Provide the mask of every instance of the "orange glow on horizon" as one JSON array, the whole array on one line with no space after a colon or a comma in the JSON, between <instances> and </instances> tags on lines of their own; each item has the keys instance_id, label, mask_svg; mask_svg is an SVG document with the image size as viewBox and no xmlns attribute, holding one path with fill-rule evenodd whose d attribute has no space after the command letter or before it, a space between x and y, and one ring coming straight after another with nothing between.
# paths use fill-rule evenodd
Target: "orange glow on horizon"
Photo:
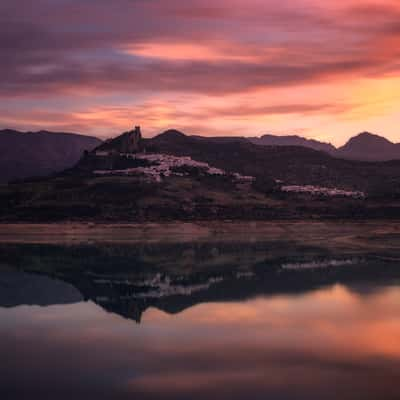
<instances>
[{"instance_id":1,"label":"orange glow on horizon","mask_svg":"<svg viewBox=\"0 0 400 400\"><path fill-rule=\"evenodd\" d=\"M24 130L40 129L74 131L104 138L117 135L133 124L142 125L145 136L152 136L174 127L186 133L208 136L258 136L268 133L283 135L295 134L340 145L359 132L368 131L384 136L395 142L400 142L399 123L400 53L399 2L395 0L350 0L345 3L332 0L286 0L278 2L271 0L216 0L211 4L202 0L189 1L184 4L174 1L135 2L129 7L110 6L106 13L102 5L95 2L82 3L73 0L64 3L23 9L11 2L5 19L22 23L14 33L15 25L3 25L6 40L21 47L5 46L4 80L0 84L0 126ZM39 39L34 32L41 32ZM33 21L31 26L24 21Z\"/></svg>"}]
</instances>

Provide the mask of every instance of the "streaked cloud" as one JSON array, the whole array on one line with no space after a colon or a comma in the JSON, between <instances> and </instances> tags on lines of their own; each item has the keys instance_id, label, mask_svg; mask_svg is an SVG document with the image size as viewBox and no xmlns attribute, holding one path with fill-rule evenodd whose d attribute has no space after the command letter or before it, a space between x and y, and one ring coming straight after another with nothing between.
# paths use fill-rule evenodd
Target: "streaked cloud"
<instances>
[{"instance_id":1,"label":"streaked cloud","mask_svg":"<svg viewBox=\"0 0 400 400\"><path fill-rule=\"evenodd\" d=\"M237 130L253 136L270 131L305 130L309 136L326 138L339 144L356 132L352 129L371 130L376 126L390 138L400 140L390 114L399 101L390 82L396 82L400 75L400 4L396 1L351 0L345 3L329 0L216 0L211 4L203 0L179 1L144 0L88 1L66 0L58 1L38 0L33 8L28 0L4 0L0 6L0 46L2 54L0 89L1 108L0 125L27 126L31 115L31 126L41 122L43 128L74 127L104 136L107 129L123 130L126 119L143 117L130 123L139 123L153 132L164 125L202 128L206 134L213 132L230 134L236 121ZM125 117L104 113L106 109L123 109ZM295 115L296 121L281 122L279 115ZM53 109L52 102L65 103L63 108ZM152 105L166 103L163 113ZM82 117L90 114L95 109L97 118ZM25 109L14 105L19 101L25 103Z\"/></svg>"}]
</instances>

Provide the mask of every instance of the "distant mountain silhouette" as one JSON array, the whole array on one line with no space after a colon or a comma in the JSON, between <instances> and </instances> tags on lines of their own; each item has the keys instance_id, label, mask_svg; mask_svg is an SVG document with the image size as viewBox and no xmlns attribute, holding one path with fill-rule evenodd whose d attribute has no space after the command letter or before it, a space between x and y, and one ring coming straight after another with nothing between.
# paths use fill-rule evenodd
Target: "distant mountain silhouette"
<instances>
[{"instance_id":1,"label":"distant mountain silhouette","mask_svg":"<svg viewBox=\"0 0 400 400\"><path fill-rule=\"evenodd\" d=\"M44 176L71 167L79 160L84 150L91 150L102 142L94 137L68 133L48 132L49 131L29 132L24 133L13 130L7 129L5 130L0 130L0 182L7 182L11 180L20 179L36 176Z\"/></svg>"},{"instance_id":2,"label":"distant mountain silhouette","mask_svg":"<svg viewBox=\"0 0 400 400\"><path fill-rule=\"evenodd\" d=\"M239 144L244 144L250 142L255 145L264 146L301 147L324 152L338 158L348 159L362 161L383 161L400 160L400 144L396 144L383 137L366 132L361 133L356 136L351 138L344 146L337 148L329 143L321 142L313 139L309 139L296 135L292 135L280 136L268 134L258 137L237 137L233 136L219 137L208 137L196 135L187 135L177 130L171 129L155 137L155 141L161 145L168 142L168 146L175 145L189 145L188 140L193 139L209 143L222 144L234 143Z\"/></svg>"},{"instance_id":3,"label":"distant mountain silhouette","mask_svg":"<svg viewBox=\"0 0 400 400\"><path fill-rule=\"evenodd\" d=\"M368 132L364 132L352 138L343 146L338 149L335 155L340 157L358 160L375 161L385 161L397 159L400 159L400 144L395 144L383 137Z\"/></svg>"},{"instance_id":4,"label":"distant mountain silhouette","mask_svg":"<svg viewBox=\"0 0 400 400\"><path fill-rule=\"evenodd\" d=\"M363 132L354 137L350 138L348 142L343 147L335 148L332 144L317 141L312 139L308 139L295 135L284 136L268 135L264 135L260 137L250 137L246 139L257 145L270 146L298 146L310 148L318 151L322 151L330 154L334 157L362 161L388 161L400 159L400 144L396 144L383 137L367 132Z\"/></svg>"},{"instance_id":5,"label":"distant mountain silhouette","mask_svg":"<svg viewBox=\"0 0 400 400\"><path fill-rule=\"evenodd\" d=\"M315 150L322 151L329 153L333 153L337 150L332 144L328 143L320 142L316 140L311 139L307 139L296 135L280 136L267 134L260 137L252 137L248 138L251 142L258 145L281 146L299 146L311 148Z\"/></svg>"},{"instance_id":6,"label":"distant mountain silhouette","mask_svg":"<svg viewBox=\"0 0 400 400\"><path fill-rule=\"evenodd\" d=\"M83 297L79 291L72 285L60 280L36 274L27 273L16 270L0 271L0 307L13 307L24 304L27 305L35 305L46 306L56 304L71 304L83 301Z\"/></svg>"}]
</instances>

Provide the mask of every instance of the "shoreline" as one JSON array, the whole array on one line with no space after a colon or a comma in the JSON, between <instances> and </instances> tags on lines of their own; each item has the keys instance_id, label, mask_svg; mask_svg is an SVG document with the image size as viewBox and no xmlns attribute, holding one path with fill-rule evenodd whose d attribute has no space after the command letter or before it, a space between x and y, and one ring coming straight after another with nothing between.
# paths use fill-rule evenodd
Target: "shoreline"
<instances>
[{"instance_id":1,"label":"shoreline","mask_svg":"<svg viewBox=\"0 0 400 400\"><path fill-rule=\"evenodd\" d=\"M342 247L351 248L378 249L385 245L389 237L392 249L400 249L400 220L383 220L336 220L254 221L250 222L236 221L214 221L142 223L102 223L80 222L45 223L0 223L0 244L79 244L112 243L116 244L214 242L238 242L277 241L282 240L334 248Z\"/></svg>"}]
</instances>

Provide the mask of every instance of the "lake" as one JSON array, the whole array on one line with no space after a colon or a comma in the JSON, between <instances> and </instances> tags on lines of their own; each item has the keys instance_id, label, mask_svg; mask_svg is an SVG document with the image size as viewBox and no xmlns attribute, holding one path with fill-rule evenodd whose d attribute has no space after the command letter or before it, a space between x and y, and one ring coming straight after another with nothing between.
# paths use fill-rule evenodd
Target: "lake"
<instances>
[{"instance_id":1,"label":"lake","mask_svg":"<svg viewBox=\"0 0 400 400\"><path fill-rule=\"evenodd\" d=\"M0 397L6 399L361 399L400 399L400 231L396 223L348 223L279 222L254 224L175 224L138 226L46 225L0 225Z\"/></svg>"}]
</instances>

